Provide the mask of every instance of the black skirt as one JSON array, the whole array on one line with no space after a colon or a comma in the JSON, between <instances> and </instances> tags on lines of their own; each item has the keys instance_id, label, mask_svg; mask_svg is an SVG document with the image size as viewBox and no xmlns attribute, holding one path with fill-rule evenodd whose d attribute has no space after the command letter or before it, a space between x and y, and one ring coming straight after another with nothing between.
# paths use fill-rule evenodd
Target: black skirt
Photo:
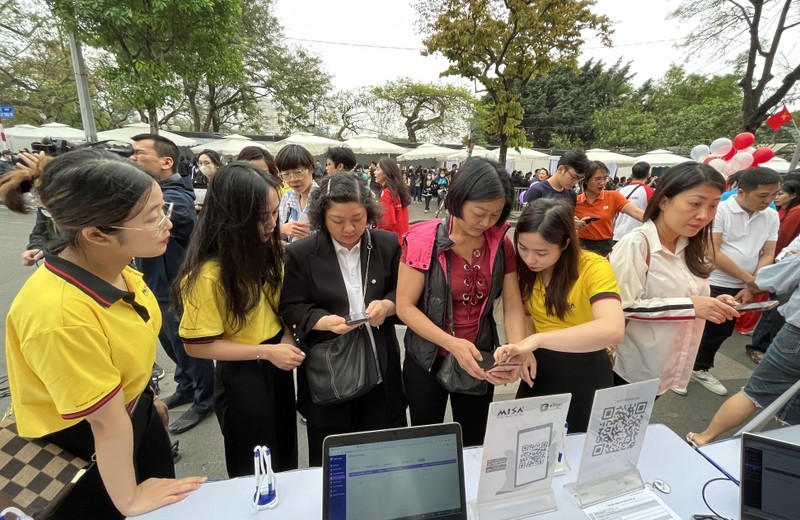
<instances>
[{"instance_id":1,"label":"black skirt","mask_svg":"<svg viewBox=\"0 0 800 520\"><path fill-rule=\"evenodd\" d=\"M586 431L596 390L612 387L614 383L611 361L605 349L587 353L570 353L558 352L545 349L539 349L534 352L537 363L537 374L532 389L522 380L515 398L571 393L572 397L567 418L569 433Z\"/></svg>"}]
</instances>

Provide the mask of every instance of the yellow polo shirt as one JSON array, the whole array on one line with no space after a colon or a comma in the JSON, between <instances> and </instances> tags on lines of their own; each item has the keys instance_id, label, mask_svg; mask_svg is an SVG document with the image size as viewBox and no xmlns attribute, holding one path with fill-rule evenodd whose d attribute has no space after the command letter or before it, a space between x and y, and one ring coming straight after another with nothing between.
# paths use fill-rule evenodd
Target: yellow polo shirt
<instances>
[{"instance_id":1,"label":"yellow polo shirt","mask_svg":"<svg viewBox=\"0 0 800 520\"><path fill-rule=\"evenodd\" d=\"M126 404L132 402L146 387L150 379L161 322L161 315L156 299L136 270L127 266L122 275L129 291L120 290L74 264L58 257L47 255L45 262L27 281L14 300L6 319L6 357L12 401L20 436L38 438L74 425L98 409L122 390Z\"/></svg>"},{"instance_id":2,"label":"yellow polo shirt","mask_svg":"<svg viewBox=\"0 0 800 520\"><path fill-rule=\"evenodd\" d=\"M179 335L184 343L202 344L221 339L229 340L237 343L257 345L277 335L282 330L282 324L276 312L279 303L280 289L265 287L267 295L262 291L260 304L248 315L243 329L236 330L234 322L229 318L220 281L220 267L217 261L213 260L203 264L195 283L191 290L182 289L183 312L179 330Z\"/></svg>"},{"instance_id":3,"label":"yellow polo shirt","mask_svg":"<svg viewBox=\"0 0 800 520\"><path fill-rule=\"evenodd\" d=\"M578 266L578 278L569 291L568 300L571 310L561 321L557 316L547 314L545 304L545 290L540 277L537 277L530 296L525 302L528 311L533 320L536 332L544 332L563 329L593 321L591 305L595 302L607 298L621 300L620 294L613 271L608 260L594 253L586 251L581 251Z\"/></svg>"}]
</instances>

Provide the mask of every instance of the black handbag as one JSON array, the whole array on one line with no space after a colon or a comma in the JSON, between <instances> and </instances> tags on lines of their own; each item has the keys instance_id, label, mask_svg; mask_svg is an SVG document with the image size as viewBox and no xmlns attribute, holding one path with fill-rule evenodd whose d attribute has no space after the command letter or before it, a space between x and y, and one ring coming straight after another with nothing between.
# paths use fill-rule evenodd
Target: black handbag
<instances>
[{"instance_id":1,"label":"black handbag","mask_svg":"<svg viewBox=\"0 0 800 520\"><path fill-rule=\"evenodd\" d=\"M316 405L329 405L348 401L364 395L377 386L380 378L376 349L372 332L367 323L345 334L315 343L305 350L306 358L303 363L312 401ZM366 292L372 245L369 231L367 231L367 262L363 287L364 297Z\"/></svg>"},{"instance_id":2,"label":"black handbag","mask_svg":"<svg viewBox=\"0 0 800 520\"><path fill-rule=\"evenodd\" d=\"M487 381L474 378L461 367L453 354L448 352L441 366L435 376L438 383L449 392L470 395L484 395L488 390L488 385ZM451 276L450 261L449 256L446 259L448 273L446 287L447 312L449 316L445 318L449 325L451 335L455 336L454 325L454 316L450 282ZM483 359L492 358L493 353L485 351L480 351Z\"/></svg>"}]
</instances>

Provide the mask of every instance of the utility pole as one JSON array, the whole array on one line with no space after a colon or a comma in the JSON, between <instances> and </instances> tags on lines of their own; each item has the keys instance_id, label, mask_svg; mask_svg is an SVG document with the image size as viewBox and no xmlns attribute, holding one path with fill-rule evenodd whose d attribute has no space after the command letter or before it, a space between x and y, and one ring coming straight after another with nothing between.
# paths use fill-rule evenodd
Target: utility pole
<instances>
[{"instance_id":1,"label":"utility pole","mask_svg":"<svg viewBox=\"0 0 800 520\"><path fill-rule=\"evenodd\" d=\"M73 68L74 72L83 127L87 142L97 142L97 134L93 114L86 70L80 45L76 38L74 33L70 32L69 39Z\"/></svg>"}]
</instances>

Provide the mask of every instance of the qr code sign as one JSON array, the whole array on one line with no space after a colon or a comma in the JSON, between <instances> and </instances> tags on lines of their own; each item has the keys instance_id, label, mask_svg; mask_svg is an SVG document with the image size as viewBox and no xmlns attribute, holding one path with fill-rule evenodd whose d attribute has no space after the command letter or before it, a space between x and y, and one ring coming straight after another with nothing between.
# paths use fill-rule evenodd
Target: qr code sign
<instances>
[{"instance_id":1,"label":"qr code sign","mask_svg":"<svg viewBox=\"0 0 800 520\"><path fill-rule=\"evenodd\" d=\"M519 469L524 469L544 465L547 460L548 442L541 442L537 443L522 445L521 454L519 458Z\"/></svg>"},{"instance_id":2,"label":"qr code sign","mask_svg":"<svg viewBox=\"0 0 800 520\"><path fill-rule=\"evenodd\" d=\"M634 446L644 418L644 414L647 408L647 401L637 403L621 405L605 408L602 414L602 418L596 440L596 444L592 451L592 457L625 450Z\"/></svg>"}]
</instances>

